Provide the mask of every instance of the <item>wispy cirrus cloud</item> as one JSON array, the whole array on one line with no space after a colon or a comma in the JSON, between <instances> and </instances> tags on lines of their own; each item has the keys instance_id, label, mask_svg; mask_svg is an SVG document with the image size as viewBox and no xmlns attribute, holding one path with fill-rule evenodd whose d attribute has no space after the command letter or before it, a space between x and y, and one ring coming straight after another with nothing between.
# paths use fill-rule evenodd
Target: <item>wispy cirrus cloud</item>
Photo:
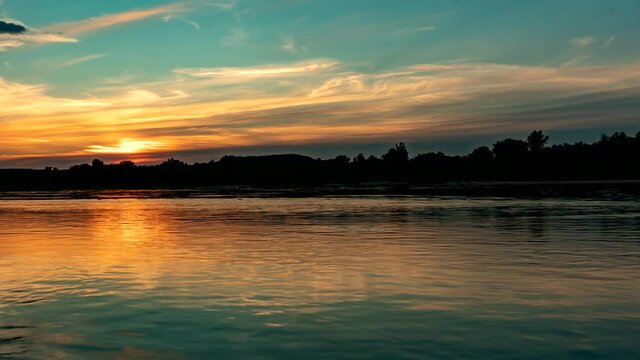
<instances>
[{"instance_id":1,"label":"wispy cirrus cloud","mask_svg":"<svg viewBox=\"0 0 640 360\"><path fill-rule=\"evenodd\" d=\"M178 90L169 90L161 93L137 87L129 87L121 89L119 93L108 96L90 96L82 98L73 98L57 97L49 95L47 86L40 84L27 84L9 81L0 77L0 121L27 116L33 116L80 113L88 111L100 111L125 107L133 108L149 106L154 103L162 103L166 104L171 101L186 98L186 94Z\"/></svg>"},{"instance_id":2,"label":"wispy cirrus cloud","mask_svg":"<svg viewBox=\"0 0 640 360\"><path fill-rule=\"evenodd\" d=\"M581 37L570 39L570 43L573 48L586 48L591 46L597 43L599 39L593 36L583 36L585 37Z\"/></svg>"},{"instance_id":3,"label":"wispy cirrus cloud","mask_svg":"<svg viewBox=\"0 0 640 360\"><path fill-rule=\"evenodd\" d=\"M213 7L214 8L223 11L227 11L231 10L235 8L237 4L237 0L229 1L223 2L225 1L223 1L199 0L201 1L196 1L196 3L205 6Z\"/></svg>"},{"instance_id":4,"label":"wispy cirrus cloud","mask_svg":"<svg viewBox=\"0 0 640 360\"><path fill-rule=\"evenodd\" d=\"M0 21L0 52L24 47L29 44L63 43L74 43L78 41L77 39L53 33L45 32L32 28L17 20L8 18L2 18Z\"/></svg>"},{"instance_id":5,"label":"wispy cirrus cloud","mask_svg":"<svg viewBox=\"0 0 640 360\"><path fill-rule=\"evenodd\" d=\"M46 87L0 80L0 122L3 126L3 136L0 140L0 152L5 158L31 156L85 156L108 153L129 152L137 146L141 151L171 153L195 150L206 155L205 150L276 145L385 141L391 139L422 140L434 137L484 133L502 133L536 128L555 129L624 124L634 121L640 108L640 64L600 66L545 67L482 63L444 64L418 64L381 72L345 72L344 67L331 59L250 67L179 69L161 83L126 84L116 88L112 94L79 98L52 97ZM274 92L283 80L291 83L280 91ZM226 98L217 96L232 90L233 96Z\"/></svg>"},{"instance_id":6,"label":"wispy cirrus cloud","mask_svg":"<svg viewBox=\"0 0 640 360\"><path fill-rule=\"evenodd\" d=\"M430 32L435 30L436 28L433 26L415 26L413 27L404 27L396 31L395 32L396 35L408 35L424 33Z\"/></svg>"},{"instance_id":7,"label":"wispy cirrus cloud","mask_svg":"<svg viewBox=\"0 0 640 360\"><path fill-rule=\"evenodd\" d=\"M301 76L329 70L338 66L338 62L331 60L320 59L320 60L307 61L284 65L271 65L251 67L229 67L207 68L190 68L176 69L174 73L196 77L201 77L223 79L229 79L237 81L244 81L256 79L280 77Z\"/></svg>"},{"instance_id":8,"label":"wispy cirrus cloud","mask_svg":"<svg viewBox=\"0 0 640 360\"><path fill-rule=\"evenodd\" d=\"M167 20L173 18L183 20L199 30L199 24L177 15L195 10L199 7L213 4L208 2L194 1L184 1L151 8L130 10L118 13L104 15L81 20L55 24L42 29L37 29L30 27L15 19L0 18L0 52L23 47L30 44L63 43L77 43L79 37L85 34L128 23L144 20L150 18L163 16ZM218 4L224 8L225 4Z\"/></svg>"},{"instance_id":9,"label":"wispy cirrus cloud","mask_svg":"<svg viewBox=\"0 0 640 360\"><path fill-rule=\"evenodd\" d=\"M127 11L119 13L100 16L78 21L62 23L51 26L45 29L47 32L58 33L68 36L77 36L82 34L107 28L122 24L143 20L151 17L169 14L186 10L188 6L183 2L176 3L145 9Z\"/></svg>"},{"instance_id":10,"label":"wispy cirrus cloud","mask_svg":"<svg viewBox=\"0 0 640 360\"><path fill-rule=\"evenodd\" d=\"M244 29L240 27L233 27L228 34L223 37L221 41L221 45L227 47L231 47L246 46L250 37L248 32Z\"/></svg>"},{"instance_id":11,"label":"wispy cirrus cloud","mask_svg":"<svg viewBox=\"0 0 640 360\"><path fill-rule=\"evenodd\" d=\"M13 49L23 47L25 43L22 41L14 39L3 39L0 35L0 52L2 52Z\"/></svg>"},{"instance_id":12,"label":"wispy cirrus cloud","mask_svg":"<svg viewBox=\"0 0 640 360\"><path fill-rule=\"evenodd\" d=\"M307 52L308 48L304 46L299 46L296 42L293 37L287 37L285 38L284 38L280 47L283 50L289 52Z\"/></svg>"},{"instance_id":13,"label":"wispy cirrus cloud","mask_svg":"<svg viewBox=\"0 0 640 360\"><path fill-rule=\"evenodd\" d=\"M173 20L177 20L185 23L197 30L200 30L201 28L199 23L195 21L190 20L184 17L177 16L171 15L167 15L162 18L165 23Z\"/></svg>"},{"instance_id":14,"label":"wispy cirrus cloud","mask_svg":"<svg viewBox=\"0 0 640 360\"><path fill-rule=\"evenodd\" d=\"M79 57L65 61L55 66L55 68L65 68L73 66L94 60L101 58L102 58L109 55L108 53L102 53L100 54L95 54Z\"/></svg>"},{"instance_id":15,"label":"wispy cirrus cloud","mask_svg":"<svg viewBox=\"0 0 640 360\"><path fill-rule=\"evenodd\" d=\"M615 36L610 36L603 44L604 47L607 47L614 43L617 39L617 37Z\"/></svg>"}]
</instances>

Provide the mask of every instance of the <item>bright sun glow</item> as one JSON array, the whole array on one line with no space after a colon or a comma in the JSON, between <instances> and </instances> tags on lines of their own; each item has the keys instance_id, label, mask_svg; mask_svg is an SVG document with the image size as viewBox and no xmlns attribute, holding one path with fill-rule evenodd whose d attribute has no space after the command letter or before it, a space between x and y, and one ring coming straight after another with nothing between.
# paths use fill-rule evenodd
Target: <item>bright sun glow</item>
<instances>
[{"instance_id":1,"label":"bright sun glow","mask_svg":"<svg viewBox=\"0 0 640 360\"><path fill-rule=\"evenodd\" d=\"M133 154L137 153L150 151L159 149L161 144L159 142L151 141L146 141L123 139L118 145L112 146L92 145L86 148L86 151L91 153L110 154Z\"/></svg>"}]
</instances>

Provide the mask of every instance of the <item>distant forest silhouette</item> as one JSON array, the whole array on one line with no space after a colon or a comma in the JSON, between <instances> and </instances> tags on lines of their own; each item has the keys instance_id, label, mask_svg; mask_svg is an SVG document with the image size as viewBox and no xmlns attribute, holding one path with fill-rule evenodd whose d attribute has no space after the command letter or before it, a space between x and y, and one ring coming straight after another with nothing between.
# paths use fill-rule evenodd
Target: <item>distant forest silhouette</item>
<instances>
[{"instance_id":1,"label":"distant forest silhouette","mask_svg":"<svg viewBox=\"0 0 640 360\"><path fill-rule=\"evenodd\" d=\"M175 159L170 159L158 165L137 165L130 161L124 161L117 164L107 164L97 159L90 164L77 165L65 170L48 167L44 170L24 169L0 169L0 189L89 189L112 188L177 188L228 185L282 186L297 185L357 184L381 182L436 183L458 181L538 181L579 180L640 180L640 132L633 137L621 132L608 136L603 134L599 141L592 143L579 143L548 146L549 137L541 131L534 131L524 140L508 138L497 142L491 147L481 146L464 156L450 156L440 152L424 153L411 157L404 143L398 143L380 157L359 155L352 159L345 155L323 160L300 155L236 156L224 156L220 160L190 165Z\"/></svg>"}]
</instances>

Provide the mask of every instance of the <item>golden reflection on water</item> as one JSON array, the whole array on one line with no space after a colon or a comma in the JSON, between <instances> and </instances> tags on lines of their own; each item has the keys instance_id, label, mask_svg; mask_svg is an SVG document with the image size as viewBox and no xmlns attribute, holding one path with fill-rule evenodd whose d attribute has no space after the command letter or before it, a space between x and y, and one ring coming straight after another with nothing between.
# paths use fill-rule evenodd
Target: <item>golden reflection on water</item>
<instances>
[{"instance_id":1,"label":"golden reflection on water","mask_svg":"<svg viewBox=\"0 0 640 360\"><path fill-rule=\"evenodd\" d=\"M445 309L481 301L538 304L571 304L572 299L592 294L595 279L613 279L622 282L630 281L628 268L602 265L598 260L580 265L601 250L587 247L569 249L576 241L570 237L555 244L521 241L480 222L488 219L440 218L430 219L410 212L425 204L372 200L347 208L336 207L331 201L236 199L169 200L125 199L104 201L10 202L2 206L3 248L0 258L7 270L0 275L1 284L42 286L43 281L59 278L114 281L121 285L109 290L115 292L141 291L167 286L174 292L205 300L208 294L215 294L252 305L287 305L363 299L372 293L392 296L407 293L419 295L403 302L415 309ZM278 294L289 293L295 296L254 299L253 295L264 292ZM528 293L564 294L558 298L527 298ZM363 206L378 206L383 215L368 214ZM622 243L604 249L604 255L628 244ZM86 287L82 290L100 292L99 288ZM538 220L520 219L525 223Z\"/></svg>"},{"instance_id":2,"label":"golden reflection on water","mask_svg":"<svg viewBox=\"0 0 640 360\"><path fill-rule=\"evenodd\" d=\"M132 323L116 331L116 338L148 338L150 329L135 330L138 325L150 322L132 309L159 314L193 310L192 327L217 313L215 319L274 329L302 326L301 317L310 317L319 324L341 324L345 317L392 310L417 319L430 314L472 314L480 318L515 319L560 317L579 320L615 317L640 320L640 306L630 299L640 298L640 269L636 217L640 212L637 207L619 207L614 203L566 202L563 208L552 202L370 198L358 199L115 199L107 200L7 201L0 203L0 327L5 318L18 315L30 309L54 309L77 316L95 317L98 322L130 316ZM81 332L43 334L44 343L57 344L92 342L92 337ZM120 350L124 359L150 350L127 345ZM46 323L57 329L66 327L49 318Z\"/></svg>"}]
</instances>

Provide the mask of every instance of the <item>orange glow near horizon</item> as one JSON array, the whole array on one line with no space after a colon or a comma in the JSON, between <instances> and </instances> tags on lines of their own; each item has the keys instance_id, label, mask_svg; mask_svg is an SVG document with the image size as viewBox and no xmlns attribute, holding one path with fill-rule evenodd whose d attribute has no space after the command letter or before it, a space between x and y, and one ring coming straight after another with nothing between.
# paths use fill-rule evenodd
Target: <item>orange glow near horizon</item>
<instances>
[{"instance_id":1,"label":"orange glow near horizon","mask_svg":"<svg viewBox=\"0 0 640 360\"><path fill-rule=\"evenodd\" d=\"M640 64L564 68L486 64L461 64L454 67L441 67L425 64L401 68L396 71L373 73L343 73L340 63L324 59L270 66L232 68L190 69L176 70L173 76L154 83L128 84L97 97L72 98L51 96L46 86L17 83L0 78L0 116L4 133L0 140L0 161L15 164L54 165L47 158L61 159L86 158L93 156L146 159L168 156L181 157L180 152L195 151L203 155L195 161L208 161L206 151L271 146L308 146L331 143L365 143L421 140L530 130L535 123L509 123L514 116L529 117L538 104L620 88L630 76L640 76ZM536 114L534 118L548 130L561 126L559 121L549 123L550 114ZM599 114L593 114L590 118L574 120L567 114L567 123L583 126L600 121Z\"/></svg>"},{"instance_id":2,"label":"orange glow near horizon","mask_svg":"<svg viewBox=\"0 0 640 360\"><path fill-rule=\"evenodd\" d=\"M160 143L155 141L148 141L124 139L119 142L121 143L114 146L91 145L84 150L87 152L97 154L131 154L144 153L155 150L161 149L162 147Z\"/></svg>"}]
</instances>

